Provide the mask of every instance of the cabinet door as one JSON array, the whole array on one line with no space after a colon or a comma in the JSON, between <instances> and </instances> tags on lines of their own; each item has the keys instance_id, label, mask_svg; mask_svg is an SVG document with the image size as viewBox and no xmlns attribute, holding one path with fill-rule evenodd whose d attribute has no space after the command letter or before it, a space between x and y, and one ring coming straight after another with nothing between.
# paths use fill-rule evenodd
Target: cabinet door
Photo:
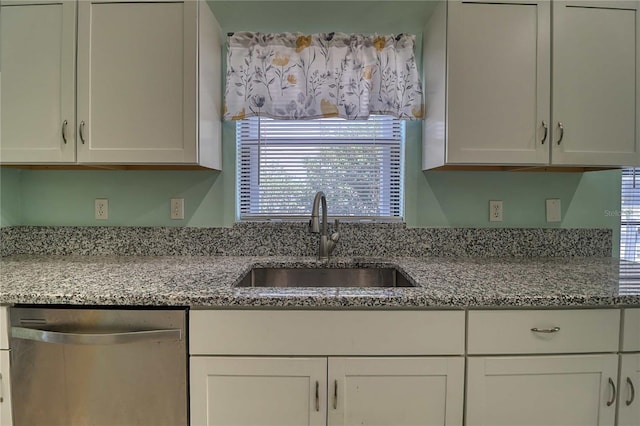
<instances>
[{"instance_id":1,"label":"cabinet door","mask_svg":"<svg viewBox=\"0 0 640 426\"><path fill-rule=\"evenodd\" d=\"M640 110L638 86L640 82L640 21L637 1L553 1L553 140L552 163L570 165L640 165L639 128Z\"/></svg>"},{"instance_id":2,"label":"cabinet door","mask_svg":"<svg viewBox=\"0 0 640 426\"><path fill-rule=\"evenodd\" d=\"M9 321L8 320L8 308L5 306L0 306L0 350L9 349L9 344L8 325Z\"/></svg>"},{"instance_id":3,"label":"cabinet door","mask_svg":"<svg viewBox=\"0 0 640 426\"><path fill-rule=\"evenodd\" d=\"M0 62L2 66L0 77L1 102L0 109L0 162L5 163L46 163L75 161L75 39L76 3L71 1L52 3L42 2L27 4L5 1L0 8Z\"/></svg>"},{"instance_id":4,"label":"cabinet door","mask_svg":"<svg viewBox=\"0 0 640 426\"><path fill-rule=\"evenodd\" d=\"M10 379L9 375L10 371L10 351L6 350L0 350L0 426L10 426L13 424L12 417L11 396L10 391Z\"/></svg>"},{"instance_id":5,"label":"cabinet door","mask_svg":"<svg viewBox=\"0 0 640 426\"><path fill-rule=\"evenodd\" d=\"M618 423L619 426L635 426L640 425L640 354L622 354L621 359L620 394L618 401L619 406Z\"/></svg>"},{"instance_id":6,"label":"cabinet door","mask_svg":"<svg viewBox=\"0 0 640 426\"><path fill-rule=\"evenodd\" d=\"M615 393L614 388L617 375L617 355L586 355L580 356L493 357L469 358L467 374L467 425L504 426L613 426L615 417Z\"/></svg>"},{"instance_id":7,"label":"cabinet door","mask_svg":"<svg viewBox=\"0 0 640 426\"><path fill-rule=\"evenodd\" d=\"M464 384L464 360L461 356L448 358L329 358L328 407L328 424L332 426L361 424L382 426L462 425L463 390Z\"/></svg>"},{"instance_id":8,"label":"cabinet door","mask_svg":"<svg viewBox=\"0 0 640 426\"><path fill-rule=\"evenodd\" d=\"M633 352L640 351L640 308L631 309L633 308L626 308L624 311L623 343L622 350L626 352Z\"/></svg>"},{"instance_id":9,"label":"cabinet door","mask_svg":"<svg viewBox=\"0 0 640 426\"><path fill-rule=\"evenodd\" d=\"M452 164L544 164L549 162L549 138L544 139L545 133L543 122L549 124L550 90L550 7L548 1L470 2L450 1L448 21L448 76L447 161Z\"/></svg>"},{"instance_id":10,"label":"cabinet door","mask_svg":"<svg viewBox=\"0 0 640 426\"><path fill-rule=\"evenodd\" d=\"M78 35L78 161L86 163L135 163L139 164L160 163L193 163L197 162L196 141L196 66L197 2L153 2L103 3L82 0L79 4Z\"/></svg>"},{"instance_id":11,"label":"cabinet door","mask_svg":"<svg viewBox=\"0 0 640 426\"><path fill-rule=\"evenodd\" d=\"M318 426L326 424L326 358L257 358L191 357L191 425L224 426L292 426L313 425Z\"/></svg>"}]
</instances>

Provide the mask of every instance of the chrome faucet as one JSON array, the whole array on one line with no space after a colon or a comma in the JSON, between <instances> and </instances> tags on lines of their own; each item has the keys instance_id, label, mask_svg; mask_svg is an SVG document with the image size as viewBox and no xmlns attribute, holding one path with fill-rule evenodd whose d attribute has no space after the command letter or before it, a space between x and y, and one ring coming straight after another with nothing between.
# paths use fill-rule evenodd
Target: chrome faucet
<instances>
[{"instance_id":1,"label":"chrome faucet","mask_svg":"<svg viewBox=\"0 0 640 426\"><path fill-rule=\"evenodd\" d=\"M320 233L320 238L318 256L318 260L324 261L328 260L330 255L335 248L340 236L338 229L339 223L337 219L335 221L335 232L330 237L328 236L327 213L327 204L325 195L322 191L318 191L315 196L312 209L311 218L309 225L309 232L314 233ZM320 227L319 216L319 211L320 203L322 206L322 224Z\"/></svg>"}]
</instances>

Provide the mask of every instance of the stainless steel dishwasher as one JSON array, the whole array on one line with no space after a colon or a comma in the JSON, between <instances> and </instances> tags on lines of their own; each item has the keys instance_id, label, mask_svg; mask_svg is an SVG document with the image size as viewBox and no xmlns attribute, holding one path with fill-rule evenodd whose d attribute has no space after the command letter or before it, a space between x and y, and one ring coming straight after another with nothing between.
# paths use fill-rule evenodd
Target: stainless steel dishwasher
<instances>
[{"instance_id":1,"label":"stainless steel dishwasher","mask_svg":"<svg viewBox=\"0 0 640 426\"><path fill-rule=\"evenodd\" d=\"M141 425L187 425L187 350L185 334L186 309L91 309L15 307L10 309L11 385L15 426L31 425L64 426L75 425L118 426Z\"/></svg>"}]
</instances>

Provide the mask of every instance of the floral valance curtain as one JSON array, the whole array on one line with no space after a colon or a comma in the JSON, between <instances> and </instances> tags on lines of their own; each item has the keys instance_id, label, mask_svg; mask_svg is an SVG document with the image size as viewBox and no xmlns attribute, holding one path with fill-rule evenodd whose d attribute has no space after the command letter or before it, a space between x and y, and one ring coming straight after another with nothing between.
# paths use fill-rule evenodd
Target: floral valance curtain
<instances>
[{"instance_id":1,"label":"floral valance curtain","mask_svg":"<svg viewBox=\"0 0 640 426\"><path fill-rule=\"evenodd\" d=\"M328 117L340 117L348 119L367 119L370 114L389 115L408 120L422 119L424 112L422 90L415 59L415 36L406 34L394 35L352 35L340 33L323 33L307 35L300 33L286 33L272 34L248 32L229 34L224 119L236 120L254 116L266 116L279 119L308 119Z\"/></svg>"}]
</instances>

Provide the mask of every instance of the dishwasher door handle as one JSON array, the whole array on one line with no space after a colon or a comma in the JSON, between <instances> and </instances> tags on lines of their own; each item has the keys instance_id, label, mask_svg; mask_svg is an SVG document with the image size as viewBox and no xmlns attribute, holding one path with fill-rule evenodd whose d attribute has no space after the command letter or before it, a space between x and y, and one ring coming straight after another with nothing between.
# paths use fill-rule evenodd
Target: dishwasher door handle
<instances>
[{"instance_id":1,"label":"dishwasher door handle","mask_svg":"<svg viewBox=\"0 0 640 426\"><path fill-rule=\"evenodd\" d=\"M110 333L75 333L63 332L21 327L11 327L11 334L13 338L28 340L47 343L73 344L80 345L108 345L140 342L149 341L182 341L182 329L167 329Z\"/></svg>"}]
</instances>

